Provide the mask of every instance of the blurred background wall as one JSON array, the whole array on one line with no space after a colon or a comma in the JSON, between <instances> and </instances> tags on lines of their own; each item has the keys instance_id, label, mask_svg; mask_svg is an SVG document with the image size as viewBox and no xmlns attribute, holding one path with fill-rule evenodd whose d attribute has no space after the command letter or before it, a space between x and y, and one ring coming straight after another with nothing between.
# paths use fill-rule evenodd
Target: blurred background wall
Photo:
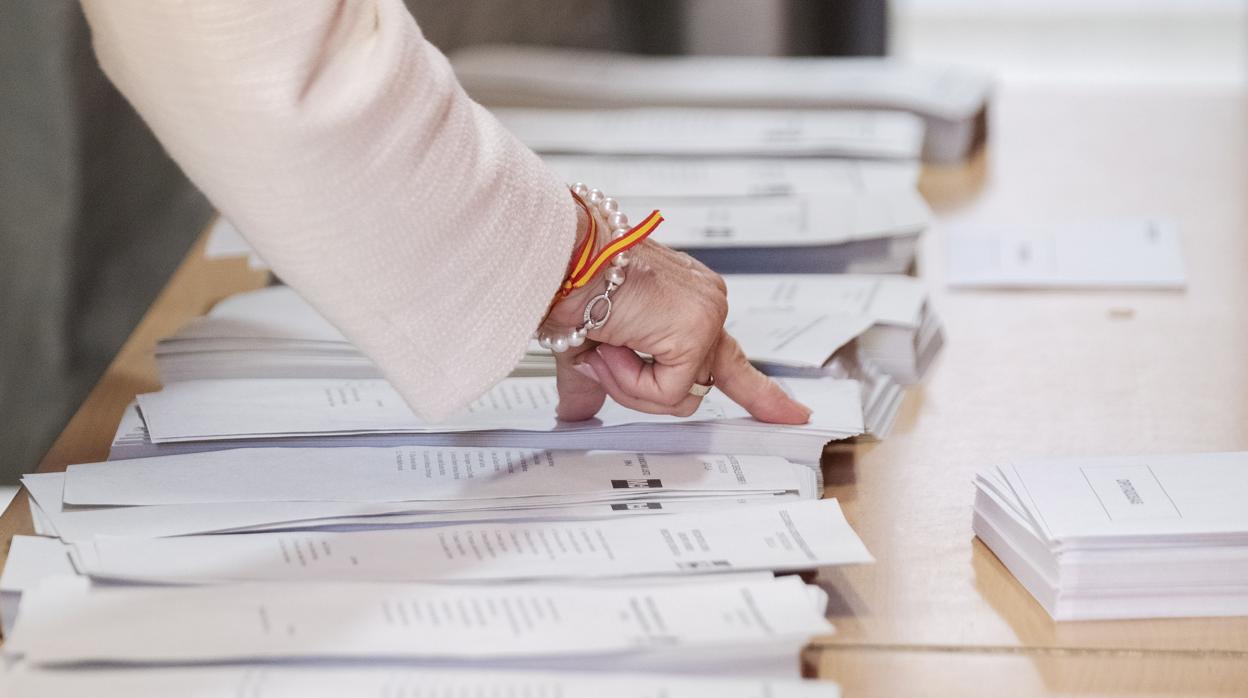
<instances>
[{"instance_id":1,"label":"blurred background wall","mask_svg":"<svg viewBox=\"0 0 1248 698\"><path fill-rule=\"evenodd\" d=\"M34 466L211 216L211 207L185 179L95 65L85 24L76 0L3 0L0 4L0 485ZM995 71L1004 81L1167 82L1242 86L1245 82L1248 18L1243 0L971 0L870 0L457 0L408 0L428 38L447 52L472 43L504 41L657 53L868 55L894 54L907 59L971 64Z\"/></svg>"}]
</instances>

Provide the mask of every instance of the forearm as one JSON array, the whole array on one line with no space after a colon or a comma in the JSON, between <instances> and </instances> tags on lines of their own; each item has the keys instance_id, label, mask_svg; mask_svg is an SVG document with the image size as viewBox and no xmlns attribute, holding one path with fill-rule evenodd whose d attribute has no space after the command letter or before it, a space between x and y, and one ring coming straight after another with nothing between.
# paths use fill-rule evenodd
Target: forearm
<instances>
[{"instance_id":1,"label":"forearm","mask_svg":"<svg viewBox=\"0 0 1248 698\"><path fill-rule=\"evenodd\" d=\"M433 419L473 398L510 370L563 278L576 227L576 209L565 187L527 150L462 93L444 58L424 40L400 0L306 0L163 2L155 0L85 0L101 63L193 180L248 237L275 270L375 360L417 411Z\"/></svg>"}]
</instances>

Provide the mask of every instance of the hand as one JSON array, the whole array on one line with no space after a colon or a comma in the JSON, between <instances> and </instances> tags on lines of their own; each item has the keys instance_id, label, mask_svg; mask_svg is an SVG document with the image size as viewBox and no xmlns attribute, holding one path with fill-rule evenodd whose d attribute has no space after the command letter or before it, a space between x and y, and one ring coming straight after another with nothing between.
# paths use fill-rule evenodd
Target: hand
<instances>
[{"instance_id":1,"label":"hand","mask_svg":"<svg viewBox=\"0 0 1248 698\"><path fill-rule=\"evenodd\" d=\"M613 308L609 321L600 329L591 331L585 344L556 355L560 419L581 421L595 415L608 395L622 405L642 412L688 416L696 410L703 398L688 393L694 383L707 384L713 375L715 386L761 421L789 424L807 423L811 411L791 398L776 383L753 367L736 341L723 329L728 307L725 283L719 276L688 255L647 240L627 252L630 259L625 283L612 294ZM600 275L554 304L543 327L557 334L581 325L587 300L602 292L605 282ZM652 355L653 363L643 361L636 352ZM588 223L581 212L582 239Z\"/></svg>"}]
</instances>

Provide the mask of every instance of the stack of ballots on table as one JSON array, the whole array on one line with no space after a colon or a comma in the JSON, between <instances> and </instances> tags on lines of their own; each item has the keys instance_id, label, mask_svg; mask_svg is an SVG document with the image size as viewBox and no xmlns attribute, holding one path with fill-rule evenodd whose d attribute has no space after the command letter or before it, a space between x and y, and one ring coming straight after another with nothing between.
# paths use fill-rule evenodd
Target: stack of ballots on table
<instances>
[{"instance_id":1,"label":"stack of ballots on table","mask_svg":"<svg viewBox=\"0 0 1248 698\"><path fill-rule=\"evenodd\" d=\"M1248 452L1012 462L981 473L976 480L974 531L1046 610L1056 620L1248 615L1248 474Z\"/></svg>"},{"instance_id":2,"label":"stack of ballots on table","mask_svg":"<svg viewBox=\"0 0 1248 698\"><path fill-rule=\"evenodd\" d=\"M568 425L555 421L553 377L509 377L447 424L425 424L378 378L266 378L186 380L140 398L121 423L110 461L23 477L38 538L17 538L0 584L10 683L51 696L78 686L61 668L84 665L99 683L121 670L138 693L198 680L231 687L241 664L298 684L326 672L364 672L427 667L461 672L404 677L413 690L448 685L494 687L493 672L526 670L517 681L555 687L582 686L587 672L607 672L622 685L670 693L718 690L717 683L674 674L745 676L761 695L823 695L827 686L798 682L800 648L811 636L833 631L823 614L827 594L787 573L872 561L835 500L821 500L820 470L811 467L826 442L864 431L858 381L826 377L785 379L785 386L815 410L810 425L761 425L724 397L711 397L689 418L644 416L608 402L596 420ZM190 353L229 355L216 368L275 348L338 358L359 355L331 331L308 335L295 312L284 327L294 333L183 334L165 344L206 342Z\"/></svg>"},{"instance_id":3,"label":"stack of ballots on table","mask_svg":"<svg viewBox=\"0 0 1248 698\"><path fill-rule=\"evenodd\" d=\"M931 309L923 283L908 277L884 275L792 275L732 275L726 278L730 296L729 328L752 360L764 371L776 376L852 378L860 382L865 433L877 437L885 437L903 393L898 385L918 382L943 343L940 321ZM359 379L380 377L378 369L290 288L277 286L232 296L157 345L156 358L165 384L194 380L258 378L324 378ZM513 372L514 377L552 376L554 372L553 354L534 343ZM135 434L121 435L131 444Z\"/></svg>"},{"instance_id":4,"label":"stack of ballots on table","mask_svg":"<svg viewBox=\"0 0 1248 698\"><path fill-rule=\"evenodd\" d=\"M451 58L458 79L475 99L489 106L557 107L562 108L659 106L740 108L745 107L816 110L839 109L885 109L911 113L923 118L926 133L923 145L924 160L953 163L969 156L986 133L985 113L994 82L988 75L964 67L916 65L888 58L697 56L662 57L585 50L487 44L459 50Z\"/></svg>"},{"instance_id":5,"label":"stack of ballots on table","mask_svg":"<svg viewBox=\"0 0 1248 698\"><path fill-rule=\"evenodd\" d=\"M905 272L913 263L917 236L928 224L929 211L914 183L923 124L911 115L886 112L801 112L758 110L552 110L504 108L493 112L509 130L545 158L566 180L586 182L620 201L623 210L662 210L666 221L655 234L655 240L690 253L720 273L765 272ZM879 158L881 162L859 162L864 158Z\"/></svg>"}]
</instances>

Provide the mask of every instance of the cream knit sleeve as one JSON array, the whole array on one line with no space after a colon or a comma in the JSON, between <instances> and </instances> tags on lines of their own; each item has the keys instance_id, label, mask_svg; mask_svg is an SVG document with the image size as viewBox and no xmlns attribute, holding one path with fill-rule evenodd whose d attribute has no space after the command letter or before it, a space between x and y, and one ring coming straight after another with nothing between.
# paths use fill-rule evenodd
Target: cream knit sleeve
<instances>
[{"instance_id":1,"label":"cream knit sleeve","mask_svg":"<svg viewBox=\"0 0 1248 698\"><path fill-rule=\"evenodd\" d=\"M188 175L244 234L275 271L372 358L420 416L435 421L470 402L507 374L519 358L565 272L575 234L576 209L564 185L459 87L444 56L426 41L400 0L83 0L99 62Z\"/></svg>"}]
</instances>

